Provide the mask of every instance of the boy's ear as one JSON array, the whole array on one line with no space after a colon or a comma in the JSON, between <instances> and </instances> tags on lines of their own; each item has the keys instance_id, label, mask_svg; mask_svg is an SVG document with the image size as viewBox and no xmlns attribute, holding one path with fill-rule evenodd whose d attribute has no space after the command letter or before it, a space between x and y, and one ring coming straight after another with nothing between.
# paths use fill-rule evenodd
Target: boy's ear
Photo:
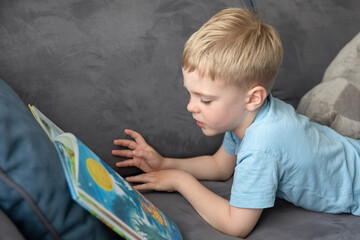
<instances>
[{"instance_id":1,"label":"boy's ear","mask_svg":"<svg viewBox=\"0 0 360 240\"><path fill-rule=\"evenodd\" d=\"M248 91L248 96L246 104L246 107L248 111L255 111L262 107L263 104L268 95L266 90L264 87L260 86L256 86Z\"/></svg>"}]
</instances>

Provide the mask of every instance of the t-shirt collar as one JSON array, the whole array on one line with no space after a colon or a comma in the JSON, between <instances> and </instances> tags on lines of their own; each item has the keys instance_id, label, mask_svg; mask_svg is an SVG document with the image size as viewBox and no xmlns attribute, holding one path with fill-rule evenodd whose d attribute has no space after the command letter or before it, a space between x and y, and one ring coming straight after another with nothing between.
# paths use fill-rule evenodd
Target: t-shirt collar
<instances>
[{"instance_id":1,"label":"t-shirt collar","mask_svg":"<svg viewBox=\"0 0 360 240\"><path fill-rule=\"evenodd\" d=\"M269 112L270 106L273 101L273 97L271 93L270 93L265 100L264 104L263 105L257 115L254 121L254 123L261 121L267 114Z\"/></svg>"}]
</instances>

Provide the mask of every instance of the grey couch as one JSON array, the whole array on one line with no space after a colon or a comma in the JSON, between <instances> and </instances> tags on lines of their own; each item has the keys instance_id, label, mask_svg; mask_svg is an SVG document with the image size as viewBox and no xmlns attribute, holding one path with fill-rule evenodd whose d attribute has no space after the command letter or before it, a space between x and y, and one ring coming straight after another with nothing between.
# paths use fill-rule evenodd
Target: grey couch
<instances>
[{"instance_id":1,"label":"grey couch","mask_svg":"<svg viewBox=\"0 0 360 240\"><path fill-rule=\"evenodd\" d=\"M223 0L219 1L161 0L146 1L142 0L84 1L76 0L60 1L50 0L46 1L2 0L0 4L0 76L20 97L23 102L35 105L65 131L72 132L112 167L124 176L139 173L137 169L117 169L114 164L121 159L112 156L113 139L125 137L122 129L130 128L141 132L148 142L164 156L184 157L214 153L221 143L222 136L204 137L186 110L187 96L182 86L181 57L183 46L188 37L210 17L225 7L249 6L247 1ZM284 59L273 91L273 95L291 104L296 108L302 96L321 81L325 69L338 52L360 29L360 2L356 0L333 0L303 1L270 0L255 2L259 15L279 31L284 47ZM265 210L258 223L248 239L360 239L360 218L346 214L334 215L310 212L278 199L274 208ZM146 196L178 225L185 239L237 239L222 234L211 227L200 217L181 195L174 193L145 192ZM0 239L16 239L29 238L4 209L0 209ZM229 198L232 179L225 182L202 182L206 186L224 198ZM90 230L84 238L89 239L94 238Z\"/></svg>"}]
</instances>

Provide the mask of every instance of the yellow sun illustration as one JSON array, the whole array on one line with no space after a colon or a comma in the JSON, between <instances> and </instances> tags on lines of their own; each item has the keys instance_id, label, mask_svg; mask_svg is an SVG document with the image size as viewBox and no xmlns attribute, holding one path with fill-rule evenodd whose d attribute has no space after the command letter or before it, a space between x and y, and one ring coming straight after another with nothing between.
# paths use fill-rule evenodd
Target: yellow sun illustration
<instances>
[{"instance_id":1,"label":"yellow sun illustration","mask_svg":"<svg viewBox=\"0 0 360 240\"><path fill-rule=\"evenodd\" d=\"M108 173L99 163L94 160L90 158L88 158L87 157L86 162L87 169L90 175L97 185L106 191L112 191L113 189L113 184L111 179Z\"/></svg>"}]
</instances>

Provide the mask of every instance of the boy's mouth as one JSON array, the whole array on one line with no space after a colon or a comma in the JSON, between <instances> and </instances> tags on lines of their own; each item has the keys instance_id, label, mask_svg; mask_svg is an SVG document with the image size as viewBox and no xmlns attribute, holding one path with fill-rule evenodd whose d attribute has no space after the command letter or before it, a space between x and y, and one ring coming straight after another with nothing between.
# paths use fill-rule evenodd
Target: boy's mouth
<instances>
[{"instance_id":1,"label":"boy's mouth","mask_svg":"<svg viewBox=\"0 0 360 240\"><path fill-rule=\"evenodd\" d=\"M200 122L201 121L196 121L197 125L201 128L205 127L204 126L204 123Z\"/></svg>"}]
</instances>

